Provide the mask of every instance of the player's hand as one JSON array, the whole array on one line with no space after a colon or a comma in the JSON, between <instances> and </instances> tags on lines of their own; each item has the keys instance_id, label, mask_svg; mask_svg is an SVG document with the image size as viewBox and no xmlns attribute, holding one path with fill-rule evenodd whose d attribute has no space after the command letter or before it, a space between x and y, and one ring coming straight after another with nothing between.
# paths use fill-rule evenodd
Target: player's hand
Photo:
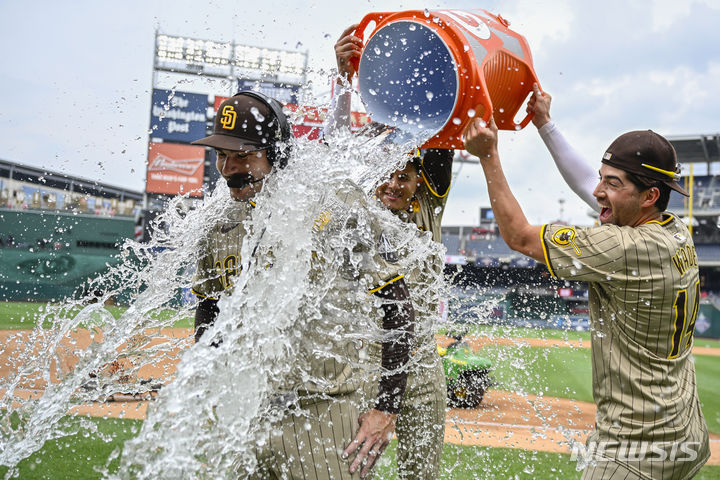
<instances>
[{"instance_id":1,"label":"player's hand","mask_svg":"<svg viewBox=\"0 0 720 480\"><path fill-rule=\"evenodd\" d=\"M354 24L343 31L339 39L334 46L337 63L338 71L341 77L349 79L358 72L350 60L361 55L363 43L361 39L352 34L359 24Z\"/></svg>"},{"instance_id":2,"label":"player's hand","mask_svg":"<svg viewBox=\"0 0 720 480\"><path fill-rule=\"evenodd\" d=\"M550 121L551 119L549 111L552 98L551 95L546 92L541 91L536 82L533 85L533 93L528 102L526 110L527 114L534 114L532 122L538 129Z\"/></svg>"},{"instance_id":3,"label":"player's hand","mask_svg":"<svg viewBox=\"0 0 720 480\"><path fill-rule=\"evenodd\" d=\"M370 471L389 443L392 438L397 418L397 414L386 413L376 409L371 409L360 416L358 420L360 427L355 437L343 452L343 458L354 455L349 468L350 473L354 473L362 466L360 476L363 477Z\"/></svg>"},{"instance_id":4,"label":"player's hand","mask_svg":"<svg viewBox=\"0 0 720 480\"><path fill-rule=\"evenodd\" d=\"M478 157L482 162L492 157L497 157L498 153L497 146L497 134L498 130L493 117L491 115L490 123L486 124L481 118L474 118L466 127L464 133L464 145L467 152Z\"/></svg>"}]
</instances>

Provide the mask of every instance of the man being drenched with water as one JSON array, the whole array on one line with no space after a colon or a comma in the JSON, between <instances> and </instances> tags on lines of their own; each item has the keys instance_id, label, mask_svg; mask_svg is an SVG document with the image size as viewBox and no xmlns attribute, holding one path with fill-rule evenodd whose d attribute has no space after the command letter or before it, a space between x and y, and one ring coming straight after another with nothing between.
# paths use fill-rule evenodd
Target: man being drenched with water
<instances>
[{"instance_id":1,"label":"man being drenched with water","mask_svg":"<svg viewBox=\"0 0 720 480\"><path fill-rule=\"evenodd\" d=\"M414 316L414 312L402 274L389 253L371 257L372 271L363 271L362 263L356 266L355 275L327 275L346 286L323 299L311 320L329 332L314 338L306 332L301 336L313 348L299 347L302 364L310 366L291 387L281 385L281 392L268 400L283 413L273 419L271 431L253 447L257 462L247 478L267 479L280 478L307 479L354 479L366 476L391 439L407 379L403 366L408 362ZM209 232L205 241L193 290L201 299L196 309L195 324L195 342L209 341L223 347L213 325L219 313L218 302L221 296L241 294L230 290L234 276L241 272L240 252L243 242L253 228L251 218L255 204L253 200L276 171L288 163L291 134L290 126L277 101L252 92L240 92L219 106L212 135L192 143L214 148L217 153L217 167L230 189L230 194L240 205L237 216ZM364 379L358 367L364 342L353 341L336 332L350 326L335 322L342 318L357 319L359 315L370 316L373 312L382 317L383 339L381 360L384 373L379 380L378 393L373 407L361 414L359 389ZM313 252L315 268L334 268L338 262L326 261L333 253ZM335 196L348 204L357 205L356 197L361 191L341 188ZM331 216L324 216L316 222L315 234L320 235L334 228ZM356 230L367 229L374 221L366 215L361 222L355 222ZM357 298L362 309L349 302L347 298ZM346 228L351 222L346 218L341 222Z\"/></svg>"}]
</instances>

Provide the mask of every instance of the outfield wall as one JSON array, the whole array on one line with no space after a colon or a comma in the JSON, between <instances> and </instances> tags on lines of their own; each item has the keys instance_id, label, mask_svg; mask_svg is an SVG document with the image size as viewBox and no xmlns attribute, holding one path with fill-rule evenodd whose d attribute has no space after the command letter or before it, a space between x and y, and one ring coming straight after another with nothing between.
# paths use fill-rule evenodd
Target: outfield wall
<instances>
[{"instance_id":1,"label":"outfield wall","mask_svg":"<svg viewBox=\"0 0 720 480\"><path fill-rule=\"evenodd\" d=\"M116 263L120 245L126 240L134 237L134 220L130 217L110 217L49 211L0 209L0 300L27 301L43 301L56 300L75 294L88 278L96 277Z\"/></svg>"}]
</instances>

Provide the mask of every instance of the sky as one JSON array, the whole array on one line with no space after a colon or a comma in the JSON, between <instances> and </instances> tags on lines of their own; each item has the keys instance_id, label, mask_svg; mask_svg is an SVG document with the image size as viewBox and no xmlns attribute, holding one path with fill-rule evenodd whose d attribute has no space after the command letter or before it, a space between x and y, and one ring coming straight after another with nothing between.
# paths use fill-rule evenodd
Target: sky
<instances>
[{"instance_id":1,"label":"sky","mask_svg":"<svg viewBox=\"0 0 720 480\"><path fill-rule=\"evenodd\" d=\"M77 1L71 2L2 0L0 8L0 158L140 191L144 190L155 31L174 35L309 52L309 65L321 84L335 64L333 46L343 29L371 12L442 8L465 9L482 8L510 20L511 28L528 39L540 85L553 96L552 117L575 148L582 152L591 165L596 165L612 140L625 131L650 128L664 135L710 134L720 132L720 0L611 0L602 2L507 0L432 2L295 0L233 1ZM532 124L519 132L500 132L499 149L508 180L531 223L538 224L558 220L590 225L589 209L565 185ZM480 207L490 206L483 176L478 165L458 165L444 219L444 225L475 225L478 221Z\"/></svg>"}]
</instances>

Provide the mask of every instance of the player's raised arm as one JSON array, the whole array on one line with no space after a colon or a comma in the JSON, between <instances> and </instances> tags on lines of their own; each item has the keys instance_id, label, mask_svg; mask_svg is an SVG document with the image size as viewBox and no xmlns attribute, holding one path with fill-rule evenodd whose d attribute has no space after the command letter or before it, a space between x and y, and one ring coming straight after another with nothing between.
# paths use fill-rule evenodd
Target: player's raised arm
<instances>
[{"instance_id":1,"label":"player's raised arm","mask_svg":"<svg viewBox=\"0 0 720 480\"><path fill-rule=\"evenodd\" d=\"M593 194L598 175L596 171L584 159L582 155L569 144L555 123L551 121L550 108L552 97L548 93L540 90L537 84L533 84L533 94L528 102L527 112L534 114L532 122L536 126L541 137L552 156L559 171L568 185L585 203L599 213L600 208Z\"/></svg>"},{"instance_id":2,"label":"player's raised arm","mask_svg":"<svg viewBox=\"0 0 720 480\"><path fill-rule=\"evenodd\" d=\"M466 128L464 133L466 150L479 158L485 175L491 205L501 235L510 248L526 255L540 262L545 263L541 235L541 227L529 224L518 202L510 189L501 166L497 145L497 127L492 117L488 126L478 118L471 121Z\"/></svg>"},{"instance_id":3,"label":"player's raised arm","mask_svg":"<svg viewBox=\"0 0 720 480\"><path fill-rule=\"evenodd\" d=\"M357 73L355 66L351 60L359 57L362 51L362 39L352 35L359 24L353 24L344 30L334 46L337 63L339 77L349 80Z\"/></svg>"},{"instance_id":4,"label":"player's raised arm","mask_svg":"<svg viewBox=\"0 0 720 480\"><path fill-rule=\"evenodd\" d=\"M334 47L338 71L338 76L337 81L338 85L347 86L351 78L357 73L352 60L360 56L362 49L362 40L352 34L357 27L357 23L344 30ZM352 93L349 89L336 87L339 91L332 99L330 111L323 130L323 136L328 137L333 135L338 129L345 128L349 129L351 125L351 107Z\"/></svg>"}]
</instances>

